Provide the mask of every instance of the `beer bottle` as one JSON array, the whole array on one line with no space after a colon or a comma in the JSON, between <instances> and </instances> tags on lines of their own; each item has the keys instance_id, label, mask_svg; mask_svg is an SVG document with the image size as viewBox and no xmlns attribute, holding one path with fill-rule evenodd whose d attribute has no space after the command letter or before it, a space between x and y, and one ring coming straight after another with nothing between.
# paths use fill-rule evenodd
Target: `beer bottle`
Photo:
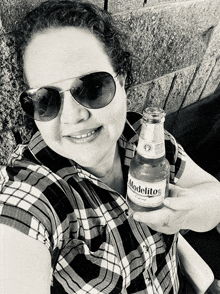
<instances>
[{"instance_id":1,"label":"beer bottle","mask_svg":"<svg viewBox=\"0 0 220 294\"><path fill-rule=\"evenodd\" d=\"M163 206L164 199L168 194L168 187L170 170L170 166L168 161L165 157L164 125L165 117L165 113L162 109L155 107L147 107L143 113L143 123L140 134L137 148L135 156L131 160L128 177L127 192L127 200L128 204L133 211L148 211L157 209Z\"/></svg>"}]
</instances>

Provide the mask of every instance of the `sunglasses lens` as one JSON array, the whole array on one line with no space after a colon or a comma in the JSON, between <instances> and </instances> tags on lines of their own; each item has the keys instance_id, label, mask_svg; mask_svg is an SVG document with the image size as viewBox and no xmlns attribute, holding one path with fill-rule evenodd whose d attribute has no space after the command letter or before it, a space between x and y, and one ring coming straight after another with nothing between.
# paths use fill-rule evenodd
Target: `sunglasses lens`
<instances>
[{"instance_id":1,"label":"sunglasses lens","mask_svg":"<svg viewBox=\"0 0 220 294\"><path fill-rule=\"evenodd\" d=\"M70 92L74 99L80 104L88 108L92 109L96 109L104 107L108 105L113 99L115 95L116 87L115 81L111 74L104 72L97 72L85 76L81 78L74 79L74 84L72 88L71 86ZM36 120L41 121L50 121L58 115L61 105L61 99L59 91L53 88L44 87L44 88L35 89L31 89L23 92L20 97L20 102L23 109L27 114Z\"/></svg>"},{"instance_id":2,"label":"sunglasses lens","mask_svg":"<svg viewBox=\"0 0 220 294\"><path fill-rule=\"evenodd\" d=\"M57 90L50 88L41 88L36 91L29 90L22 93L20 97L20 102L23 109L27 114L36 120L41 121L49 121L56 117L60 109L61 101L59 92Z\"/></svg>"},{"instance_id":3,"label":"sunglasses lens","mask_svg":"<svg viewBox=\"0 0 220 294\"><path fill-rule=\"evenodd\" d=\"M85 76L77 80L76 85L74 82L74 87L71 88L70 91L75 100L82 105L88 108L92 109L96 109L101 108L107 106L111 102L115 95L116 87L115 82L113 78L109 73L103 72L96 72L98 73L93 73Z\"/></svg>"}]
</instances>

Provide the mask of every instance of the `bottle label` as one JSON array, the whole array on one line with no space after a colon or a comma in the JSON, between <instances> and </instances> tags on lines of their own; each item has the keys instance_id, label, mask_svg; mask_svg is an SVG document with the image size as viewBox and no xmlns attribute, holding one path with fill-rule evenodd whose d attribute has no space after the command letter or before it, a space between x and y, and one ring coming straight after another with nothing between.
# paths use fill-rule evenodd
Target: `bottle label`
<instances>
[{"instance_id":1,"label":"bottle label","mask_svg":"<svg viewBox=\"0 0 220 294\"><path fill-rule=\"evenodd\" d=\"M137 152L142 156L146 158L153 159L161 157L165 155L164 134L163 126L160 122L160 124L144 124L143 123L141 132L138 143Z\"/></svg>"},{"instance_id":2,"label":"bottle label","mask_svg":"<svg viewBox=\"0 0 220 294\"><path fill-rule=\"evenodd\" d=\"M163 203L163 201L165 197L166 185L166 179L163 180L158 182L147 182L139 180L135 178L129 173L128 177L127 194L127 195L132 202L140 206L145 207L155 207Z\"/></svg>"},{"instance_id":3,"label":"bottle label","mask_svg":"<svg viewBox=\"0 0 220 294\"><path fill-rule=\"evenodd\" d=\"M165 152L164 146L164 142L155 143L145 140L140 137L139 138L138 146L137 148L137 152L142 156L146 158L153 159L158 158L164 156Z\"/></svg>"}]
</instances>

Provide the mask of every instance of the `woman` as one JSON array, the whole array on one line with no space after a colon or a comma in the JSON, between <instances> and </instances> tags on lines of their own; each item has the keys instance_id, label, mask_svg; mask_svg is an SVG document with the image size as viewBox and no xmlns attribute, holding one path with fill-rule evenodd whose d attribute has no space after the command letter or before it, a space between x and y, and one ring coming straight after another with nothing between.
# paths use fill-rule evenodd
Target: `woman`
<instances>
[{"instance_id":1,"label":"woman","mask_svg":"<svg viewBox=\"0 0 220 294\"><path fill-rule=\"evenodd\" d=\"M94 6L80 1L51 1L43 3L33 11L29 13L21 25L17 37L17 48L28 89L21 94L20 99L23 109L32 119L33 128L35 132L29 144L19 146L12 156L7 167L1 169L0 217L2 237L0 244L4 251L4 259L0 261L2 266L7 269L2 284L5 294L30 293L47 294L54 293L178 293L179 287L176 252L177 232L181 229L191 229L197 231L204 231L213 228L219 221L220 194L219 183L211 176L198 167L186 154L171 135L167 135L166 144L172 171L170 179L170 197L165 201L166 206L158 211L147 213L135 213L133 217L127 215L128 207L125 200L128 169L130 160L134 155L141 123L141 115L134 113L126 113L126 94L125 89L131 80L129 55L124 49L123 39L114 25L110 15Z\"/></svg>"}]
</instances>

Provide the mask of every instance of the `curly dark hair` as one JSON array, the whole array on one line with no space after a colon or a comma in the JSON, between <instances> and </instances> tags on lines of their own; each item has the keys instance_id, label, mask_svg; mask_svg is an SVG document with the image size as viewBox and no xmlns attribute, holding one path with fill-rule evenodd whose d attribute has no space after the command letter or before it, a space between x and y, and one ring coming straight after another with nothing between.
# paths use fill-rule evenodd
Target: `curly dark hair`
<instances>
[{"instance_id":1,"label":"curly dark hair","mask_svg":"<svg viewBox=\"0 0 220 294\"><path fill-rule=\"evenodd\" d=\"M18 26L18 28L15 33L16 39L16 46L18 61L21 66L23 65L23 55L26 47L34 34L52 27L62 27L69 26L87 28L98 38L103 45L106 53L110 58L114 69L117 74L122 74L126 72L127 76L125 88L129 87L132 83L131 70L131 60L130 53L125 50L126 46L126 35L120 31L118 27L115 23L110 13L107 12L90 3L78 0L70 1L49 0L41 4L33 10L28 13Z\"/></svg>"},{"instance_id":2,"label":"curly dark hair","mask_svg":"<svg viewBox=\"0 0 220 294\"><path fill-rule=\"evenodd\" d=\"M126 49L126 35L119 30L110 13L107 12L88 2L78 0L72 1L60 0L62 1L54 0L49 0L41 4L33 10L28 13L20 23L15 33L15 41L18 63L22 69L23 65L23 57L26 47L35 33L51 28L70 26L86 28L90 30L99 40L101 42L106 53L110 58L113 68L117 74L126 74L125 90L132 84L131 63L131 58L130 54ZM30 125L31 119L26 117L25 122ZM32 123L32 128L34 127L33 122Z\"/></svg>"}]
</instances>

